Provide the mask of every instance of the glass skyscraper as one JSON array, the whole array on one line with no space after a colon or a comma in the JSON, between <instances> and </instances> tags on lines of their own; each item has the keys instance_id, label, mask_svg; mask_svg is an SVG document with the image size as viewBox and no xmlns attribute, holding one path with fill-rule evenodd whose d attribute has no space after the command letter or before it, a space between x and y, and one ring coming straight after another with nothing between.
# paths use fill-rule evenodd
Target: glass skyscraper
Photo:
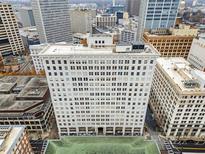
<instances>
[{"instance_id":1,"label":"glass skyscraper","mask_svg":"<svg viewBox=\"0 0 205 154\"><path fill-rule=\"evenodd\" d=\"M176 17L177 15L179 5L180 1L181 0L148 0L147 7L146 20L145 29L150 29L165 28L169 28L174 26Z\"/></svg>"}]
</instances>

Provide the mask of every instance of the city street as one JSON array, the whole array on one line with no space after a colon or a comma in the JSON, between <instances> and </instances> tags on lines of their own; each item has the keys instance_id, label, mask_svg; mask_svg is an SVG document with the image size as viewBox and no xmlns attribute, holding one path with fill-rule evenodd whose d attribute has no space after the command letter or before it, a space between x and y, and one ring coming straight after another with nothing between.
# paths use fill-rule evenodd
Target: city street
<instances>
[{"instance_id":1,"label":"city street","mask_svg":"<svg viewBox=\"0 0 205 154\"><path fill-rule=\"evenodd\" d=\"M175 150L170 142L171 141L169 141L162 137L159 131L157 130L160 130L157 125L154 117L152 113L152 112L148 106L146 118L146 126L148 127L147 129L150 135L152 140L156 142L162 154L163 153L172 154L176 154Z\"/></svg>"}]
</instances>

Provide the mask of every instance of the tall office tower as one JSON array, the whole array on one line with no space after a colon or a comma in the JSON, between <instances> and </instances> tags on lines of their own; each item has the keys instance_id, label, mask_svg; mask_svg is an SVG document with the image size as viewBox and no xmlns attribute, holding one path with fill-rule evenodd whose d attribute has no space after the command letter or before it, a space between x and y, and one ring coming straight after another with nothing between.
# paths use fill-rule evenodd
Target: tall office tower
<instances>
[{"instance_id":1,"label":"tall office tower","mask_svg":"<svg viewBox=\"0 0 205 154\"><path fill-rule=\"evenodd\" d=\"M127 11L129 14L129 16L139 16L140 12L140 6L141 0L128 0L126 1L127 3Z\"/></svg>"},{"instance_id":2,"label":"tall office tower","mask_svg":"<svg viewBox=\"0 0 205 154\"><path fill-rule=\"evenodd\" d=\"M71 22L72 32L75 33L91 33L92 31L92 26L94 22L94 20L96 16L96 7L91 5L90 7L87 3L87 5L79 4L81 5L71 5L70 10L70 14Z\"/></svg>"},{"instance_id":3,"label":"tall office tower","mask_svg":"<svg viewBox=\"0 0 205 154\"><path fill-rule=\"evenodd\" d=\"M187 58L192 44L193 39L197 36L197 34L198 30L189 26L184 25L180 25L179 28L169 29L171 30L166 29L152 30L149 32L145 32L143 38L146 43L151 43L160 53L162 57L182 57Z\"/></svg>"},{"instance_id":4,"label":"tall office tower","mask_svg":"<svg viewBox=\"0 0 205 154\"><path fill-rule=\"evenodd\" d=\"M28 27L35 26L35 22L33 14L32 8L28 7L23 7L19 10L20 16L21 19L20 19L24 27Z\"/></svg>"},{"instance_id":5,"label":"tall office tower","mask_svg":"<svg viewBox=\"0 0 205 154\"><path fill-rule=\"evenodd\" d=\"M153 72L155 67L155 62L159 55L156 49L148 45L136 45L118 46L114 49L110 48L94 48L79 46L57 45L50 45L47 49L42 51L39 55L42 57L51 95L56 117L59 134L60 136L89 134L98 135L142 135L147 107Z\"/></svg>"},{"instance_id":6,"label":"tall office tower","mask_svg":"<svg viewBox=\"0 0 205 154\"><path fill-rule=\"evenodd\" d=\"M138 22L139 20L137 30L137 41L143 41L143 35L145 27L146 21L147 7L148 7L147 5L149 4L147 4L149 0L143 0L143 2L140 2L139 17Z\"/></svg>"},{"instance_id":7,"label":"tall office tower","mask_svg":"<svg viewBox=\"0 0 205 154\"><path fill-rule=\"evenodd\" d=\"M174 27L176 18L177 17L178 9L180 2L180 0L148 0L146 14L146 22L145 29L150 29L167 28Z\"/></svg>"},{"instance_id":8,"label":"tall office tower","mask_svg":"<svg viewBox=\"0 0 205 154\"><path fill-rule=\"evenodd\" d=\"M205 72L204 72L191 68L186 60L182 58L159 58L157 61L157 67L156 67L150 95L150 106L154 112L155 118L160 126L164 131L167 137L176 140L184 139L191 140L195 140L199 141L204 139L205 135L205 123L204 125L205 117Z\"/></svg>"},{"instance_id":9,"label":"tall office tower","mask_svg":"<svg viewBox=\"0 0 205 154\"><path fill-rule=\"evenodd\" d=\"M35 20L41 44L42 43L46 43L65 42L71 42L72 40L71 26L70 22L69 9L68 0L57 0L59 1L53 0L32 0L32 6Z\"/></svg>"},{"instance_id":10,"label":"tall office tower","mask_svg":"<svg viewBox=\"0 0 205 154\"><path fill-rule=\"evenodd\" d=\"M33 151L31 145L29 141L29 138L26 132L26 130L25 126L0 126L0 153L3 154L33 154Z\"/></svg>"},{"instance_id":11,"label":"tall office tower","mask_svg":"<svg viewBox=\"0 0 205 154\"><path fill-rule=\"evenodd\" d=\"M201 38L197 39L194 39L192 43L192 44L188 57L188 61L195 67L200 70L205 72L205 38Z\"/></svg>"},{"instance_id":12,"label":"tall office tower","mask_svg":"<svg viewBox=\"0 0 205 154\"><path fill-rule=\"evenodd\" d=\"M23 43L19 33L18 26L15 16L15 15L10 4L2 3L0 1L0 58L2 55L3 59L5 56L14 55L21 55L24 49Z\"/></svg>"}]
</instances>

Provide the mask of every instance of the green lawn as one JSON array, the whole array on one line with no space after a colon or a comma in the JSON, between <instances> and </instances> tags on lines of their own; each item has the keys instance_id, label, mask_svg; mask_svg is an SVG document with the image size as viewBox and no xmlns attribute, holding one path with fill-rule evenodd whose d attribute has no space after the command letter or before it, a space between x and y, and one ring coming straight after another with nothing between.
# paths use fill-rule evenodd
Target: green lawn
<instances>
[{"instance_id":1,"label":"green lawn","mask_svg":"<svg viewBox=\"0 0 205 154\"><path fill-rule=\"evenodd\" d=\"M146 141L141 137L66 137L59 141L49 141L49 144L47 149L46 154L159 154L159 152L157 148L155 143L151 141Z\"/></svg>"}]
</instances>

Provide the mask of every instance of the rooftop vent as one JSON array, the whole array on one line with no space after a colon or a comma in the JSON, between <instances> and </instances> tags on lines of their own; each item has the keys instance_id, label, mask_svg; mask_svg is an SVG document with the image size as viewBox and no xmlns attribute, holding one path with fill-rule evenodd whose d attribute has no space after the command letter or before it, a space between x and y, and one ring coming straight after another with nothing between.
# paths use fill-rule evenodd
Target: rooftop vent
<instances>
[{"instance_id":1,"label":"rooftop vent","mask_svg":"<svg viewBox=\"0 0 205 154\"><path fill-rule=\"evenodd\" d=\"M200 85L197 80L185 80L183 81L182 81L185 88L191 89L194 88L199 88L200 86Z\"/></svg>"},{"instance_id":2,"label":"rooftop vent","mask_svg":"<svg viewBox=\"0 0 205 154\"><path fill-rule=\"evenodd\" d=\"M36 96L40 95L40 93L39 89L36 89L27 94L32 96Z\"/></svg>"}]
</instances>

